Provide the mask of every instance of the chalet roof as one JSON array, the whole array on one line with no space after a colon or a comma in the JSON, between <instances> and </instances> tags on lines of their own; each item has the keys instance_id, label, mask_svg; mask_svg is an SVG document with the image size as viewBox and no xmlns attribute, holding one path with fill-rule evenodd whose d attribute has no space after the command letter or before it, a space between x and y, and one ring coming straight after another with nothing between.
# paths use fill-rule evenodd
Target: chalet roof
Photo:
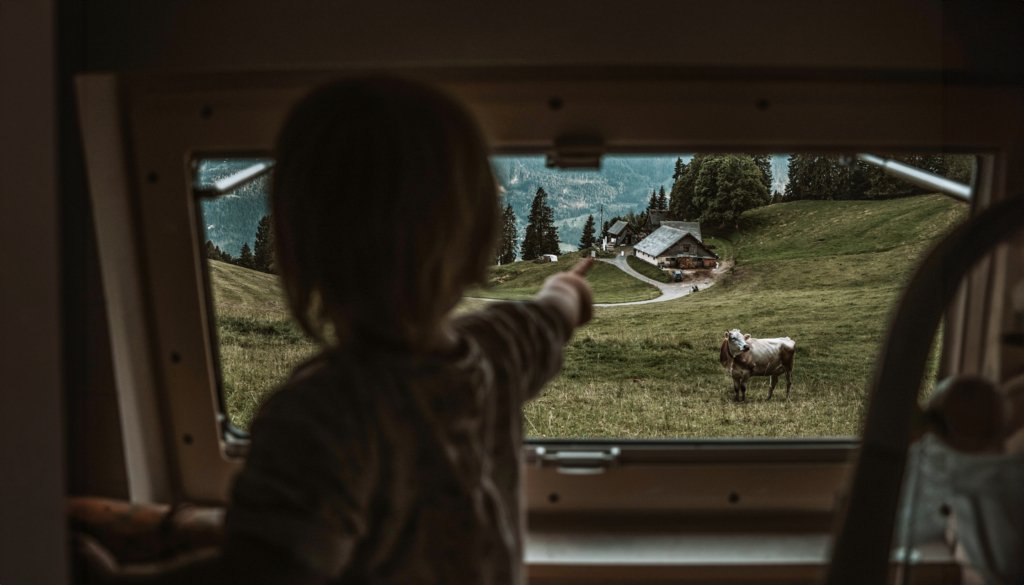
<instances>
[{"instance_id":1,"label":"chalet roof","mask_svg":"<svg viewBox=\"0 0 1024 585\"><path fill-rule=\"evenodd\" d=\"M676 243L685 236L688 232L671 227L663 225L649 235L635 246L635 250L643 252L651 256L656 257Z\"/></svg>"},{"instance_id":2,"label":"chalet roof","mask_svg":"<svg viewBox=\"0 0 1024 585\"><path fill-rule=\"evenodd\" d=\"M660 225L671 227L683 231L691 233L698 241L703 242L700 225L700 222L672 221L662 221Z\"/></svg>"},{"instance_id":3,"label":"chalet roof","mask_svg":"<svg viewBox=\"0 0 1024 585\"><path fill-rule=\"evenodd\" d=\"M654 257L658 257L682 240L688 237L693 240L699 249L693 255L706 258L719 258L716 254L708 249L693 233L675 228L668 225L664 225L635 245L635 250L642 252ZM702 249L705 253L699 253ZM685 222L673 222L677 223L687 223Z\"/></svg>"},{"instance_id":4,"label":"chalet roof","mask_svg":"<svg viewBox=\"0 0 1024 585\"><path fill-rule=\"evenodd\" d=\"M664 224L664 221L667 215L667 210L662 210L652 209L648 211L648 216L646 226L656 228Z\"/></svg>"},{"instance_id":5,"label":"chalet roof","mask_svg":"<svg viewBox=\"0 0 1024 585\"><path fill-rule=\"evenodd\" d=\"M628 227L628 222L622 220L618 220L610 227L608 231L609 235L617 237L622 234L625 228Z\"/></svg>"}]
</instances>

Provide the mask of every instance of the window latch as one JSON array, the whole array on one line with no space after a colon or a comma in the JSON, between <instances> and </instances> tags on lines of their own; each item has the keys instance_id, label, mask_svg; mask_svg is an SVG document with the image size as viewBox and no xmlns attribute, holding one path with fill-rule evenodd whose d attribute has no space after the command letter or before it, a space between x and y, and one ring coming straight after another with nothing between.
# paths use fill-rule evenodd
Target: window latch
<instances>
[{"instance_id":1,"label":"window latch","mask_svg":"<svg viewBox=\"0 0 1024 585\"><path fill-rule=\"evenodd\" d=\"M599 170L601 165L601 159L606 149L603 139L597 136L583 135L558 136L554 141L553 148L547 153L546 166L550 168L569 169L584 169Z\"/></svg>"},{"instance_id":2,"label":"window latch","mask_svg":"<svg viewBox=\"0 0 1024 585\"><path fill-rule=\"evenodd\" d=\"M603 473L609 468L619 462L621 451L619 447L580 450L576 449L560 449L537 446L527 459L539 467L554 467L558 473L570 475L594 475Z\"/></svg>"}]
</instances>

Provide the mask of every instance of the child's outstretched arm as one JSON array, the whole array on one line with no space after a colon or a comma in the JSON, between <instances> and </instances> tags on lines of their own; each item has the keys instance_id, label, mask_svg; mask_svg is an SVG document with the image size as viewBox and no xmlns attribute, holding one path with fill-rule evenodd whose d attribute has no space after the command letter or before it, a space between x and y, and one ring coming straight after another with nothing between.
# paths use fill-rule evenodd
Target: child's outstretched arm
<instances>
[{"instance_id":1,"label":"child's outstretched arm","mask_svg":"<svg viewBox=\"0 0 1024 585\"><path fill-rule=\"evenodd\" d=\"M569 271L556 273L548 278L537 295L536 299L538 303L545 304L555 308L564 319L570 331L586 323L593 317L593 301L591 288L585 277L595 262L592 258L585 258L579 262Z\"/></svg>"}]
</instances>

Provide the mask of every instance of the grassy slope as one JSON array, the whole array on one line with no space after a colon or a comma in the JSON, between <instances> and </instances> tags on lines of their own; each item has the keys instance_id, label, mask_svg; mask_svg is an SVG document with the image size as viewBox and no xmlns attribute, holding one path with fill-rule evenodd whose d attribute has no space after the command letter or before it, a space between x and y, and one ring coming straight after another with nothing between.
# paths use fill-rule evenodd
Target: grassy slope
<instances>
[{"instance_id":1,"label":"grassy slope","mask_svg":"<svg viewBox=\"0 0 1024 585\"><path fill-rule=\"evenodd\" d=\"M286 379L292 368L315 351L315 345L304 337L299 328L291 320L275 276L216 261L209 261L217 317L223 385L230 420L241 428L247 428L257 408L266 394Z\"/></svg>"},{"instance_id":2,"label":"grassy slope","mask_svg":"<svg viewBox=\"0 0 1024 585\"><path fill-rule=\"evenodd\" d=\"M580 253L561 254L557 263L536 263L522 261L492 268L491 285L483 290L470 291L467 295L475 297L519 300L533 298L545 279L556 271L567 270L580 260ZM595 293L595 302L606 303L646 300L660 296L660 292L653 286L636 280L615 267L599 262L593 268L588 277Z\"/></svg>"},{"instance_id":3,"label":"grassy slope","mask_svg":"<svg viewBox=\"0 0 1024 585\"><path fill-rule=\"evenodd\" d=\"M567 352L564 371L526 411L527 433L534 436L586 437L830 436L855 434L859 426L864 389L891 306L912 265L929 243L965 212L964 207L940 196L877 202L796 202L771 206L746 214L740 232L715 242L720 256L737 260L735 268L715 287L673 302L598 310L594 321L577 333ZM286 377L292 367L315 349L289 320L274 277L211 261L226 394L232 420L245 428L263 395ZM758 336L788 335L798 341L792 399L766 401L767 379L754 378L745 404L732 403L731 383L716 359L723 330L737 327ZM495 271L521 271L490 293L522 298L533 294L548 273L571 266L575 258L563 256L558 264L517 263ZM632 282L626 281L616 290L620 270L599 264L592 275L599 299L637 294ZM480 306L485 302L469 300L459 310Z\"/></svg>"},{"instance_id":4,"label":"grassy slope","mask_svg":"<svg viewBox=\"0 0 1024 585\"><path fill-rule=\"evenodd\" d=\"M853 435L858 432L863 405L863 393L893 302L916 259L953 222L965 215L965 207L938 195L879 202L795 202L758 209L746 215L740 231L731 237L736 265L731 274L709 290L671 302L632 307L599 309L593 322L577 333L567 352L565 370L540 399L526 407L528 433L535 436L634 437L815 436ZM717 361L723 331L735 327L761 337L788 335L797 341L792 399L766 401L767 378L754 378L744 404L732 403L731 381Z\"/></svg>"},{"instance_id":5,"label":"grassy slope","mask_svg":"<svg viewBox=\"0 0 1024 585\"><path fill-rule=\"evenodd\" d=\"M626 259L629 266L641 274L657 281L666 283L671 281L670 275L661 269L630 254Z\"/></svg>"}]
</instances>

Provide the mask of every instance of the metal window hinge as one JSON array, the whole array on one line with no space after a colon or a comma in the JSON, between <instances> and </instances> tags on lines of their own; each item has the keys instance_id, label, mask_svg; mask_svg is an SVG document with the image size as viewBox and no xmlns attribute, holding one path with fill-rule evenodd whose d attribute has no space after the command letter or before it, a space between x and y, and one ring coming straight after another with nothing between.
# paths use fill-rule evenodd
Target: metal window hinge
<instances>
[{"instance_id":1,"label":"metal window hinge","mask_svg":"<svg viewBox=\"0 0 1024 585\"><path fill-rule=\"evenodd\" d=\"M560 449L537 446L530 455L529 461L540 467L555 467L558 473L573 475L591 475L604 473L608 468L618 463L621 452L620 447L581 450L573 449Z\"/></svg>"}]
</instances>

